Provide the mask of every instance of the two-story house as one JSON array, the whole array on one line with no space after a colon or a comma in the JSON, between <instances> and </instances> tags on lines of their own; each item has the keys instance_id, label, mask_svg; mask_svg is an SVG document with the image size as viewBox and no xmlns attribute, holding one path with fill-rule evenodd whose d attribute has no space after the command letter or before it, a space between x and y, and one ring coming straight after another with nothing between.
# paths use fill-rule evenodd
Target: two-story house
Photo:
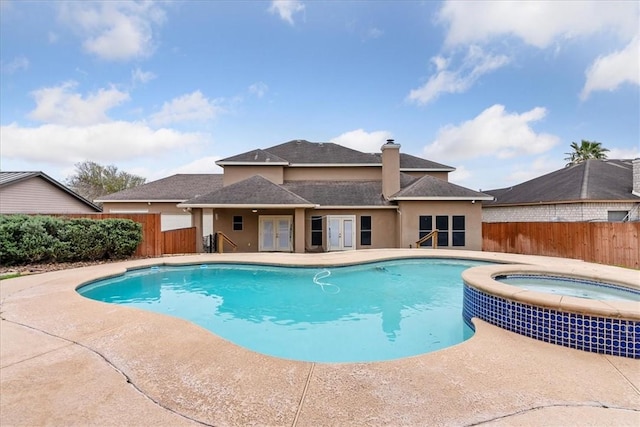
<instances>
[{"instance_id":1,"label":"two-story house","mask_svg":"<svg viewBox=\"0 0 640 427\"><path fill-rule=\"evenodd\" d=\"M391 140L382 146L380 153L365 153L332 143L315 143L302 140L293 140L270 148L253 150L215 162L224 169L223 175L177 175L101 198L105 212L162 212L174 224L180 221L198 227L201 236L209 231L225 233L243 252L267 251L300 252L331 251L371 248L415 247L417 241L433 230L438 229L437 242L440 248L481 250L482 202L493 197L448 182L448 175L454 168L400 152L400 145ZM431 240L422 244L430 246Z\"/></svg>"}]
</instances>

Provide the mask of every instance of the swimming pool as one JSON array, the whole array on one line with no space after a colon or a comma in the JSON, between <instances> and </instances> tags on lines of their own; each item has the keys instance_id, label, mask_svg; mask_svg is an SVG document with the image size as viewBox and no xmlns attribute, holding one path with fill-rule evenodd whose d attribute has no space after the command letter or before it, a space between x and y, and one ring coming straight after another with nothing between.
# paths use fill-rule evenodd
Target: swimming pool
<instances>
[{"instance_id":1,"label":"swimming pool","mask_svg":"<svg viewBox=\"0 0 640 427\"><path fill-rule=\"evenodd\" d=\"M91 283L78 289L79 294L92 299L135 307L183 318L193 322L238 345L265 354L288 359L319 362L362 362L396 359L434 351L457 344L472 336L473 332L465 323L462 316L463 285L461 275L466 268L489 264L485 262L449 259L404 259L341 267L290 267L237 264L210 264L175 267L155 267L129 271L124 275Z\"/></svg>"}]
</instances>

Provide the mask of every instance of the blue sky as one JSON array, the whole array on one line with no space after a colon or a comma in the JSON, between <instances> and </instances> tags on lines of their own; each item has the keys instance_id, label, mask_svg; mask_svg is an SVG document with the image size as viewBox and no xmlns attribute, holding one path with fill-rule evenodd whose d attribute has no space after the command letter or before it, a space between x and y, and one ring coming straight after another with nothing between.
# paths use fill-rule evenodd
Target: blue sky
<instances>
[{"instance_id":1,"label":"blue sky","mask_svg":"<svg viewBox=\"0 0 640 427\"><path fill-rule=\"evenodd\" d=\"M0 0L0 167L3 171L40 170L62 181L74 173L74 164L88 159L154 180L177 173L221 173L214 161L256 148L264 148L294 139L331 141L366 152L376 152L388 137L396 140L402 151L458 168L449 178L453 182L477 190L510 186L562 167L571 142L586 139L604 143L610 158L640 158L640 3L635 1L557 2L314 1L44 2Z\"/></svg>"}]
</instances>

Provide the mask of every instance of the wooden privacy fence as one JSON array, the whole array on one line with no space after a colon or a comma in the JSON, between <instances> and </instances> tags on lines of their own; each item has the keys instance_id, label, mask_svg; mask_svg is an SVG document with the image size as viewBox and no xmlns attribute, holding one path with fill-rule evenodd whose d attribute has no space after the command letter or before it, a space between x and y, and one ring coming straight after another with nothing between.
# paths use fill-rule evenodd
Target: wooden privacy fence
<instances>
[{"instance_id":1,"label":"wooden privacy fence","mask_svg":"<svg viewBox=\"0 0 640 427\"><path fill-rule=\"evenodd\" d=\"M561 257L580 259L590 262L640 269L640 222L512 222L510 223L483 223L482 228L483 243L482 250L487 251Z\"/></svg>"},{"instance_id":2,"label":"wooden privacy fence","mask_svg":"<svg viewBox=\"0 0 640 427\"><path fill-rule=\"evenodd\" d=\"M163 249L164 254L173 254L196 253L196 227L190 227L181 229L171 230L162 232L163 240Z\"/></svg>"}]
</instances>

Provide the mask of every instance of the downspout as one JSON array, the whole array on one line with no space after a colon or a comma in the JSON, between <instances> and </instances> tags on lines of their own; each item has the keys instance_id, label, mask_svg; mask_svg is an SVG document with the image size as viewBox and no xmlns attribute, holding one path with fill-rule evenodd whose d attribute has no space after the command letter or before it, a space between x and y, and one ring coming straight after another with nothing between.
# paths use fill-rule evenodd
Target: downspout
<instances>
[{"instance_id":1,"label":"downspout","mask_svg":"<svg viewBox=\"0 0 640 427\"><path fill-rule=\"evenodd\" d=\"M398 234L396 238L396 247L398 248L402 248L403 246L403 231L402 214L402 210L401 212L399 205L396 209L398 215L397 216L398 225L397 226L397 230Z\"/></svg>"}]
</instances>

